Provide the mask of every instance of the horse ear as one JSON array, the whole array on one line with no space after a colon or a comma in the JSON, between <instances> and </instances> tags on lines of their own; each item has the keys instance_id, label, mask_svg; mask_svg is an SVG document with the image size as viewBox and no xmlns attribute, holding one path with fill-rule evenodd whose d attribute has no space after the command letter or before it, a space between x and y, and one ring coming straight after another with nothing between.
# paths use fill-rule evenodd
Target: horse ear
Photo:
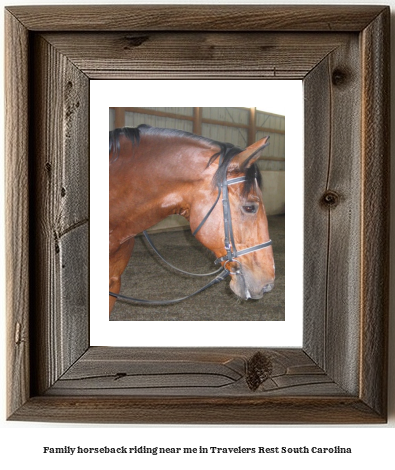
<instances>
[{"instance_id":1,"label":"horse ear","mask_svg":"<svg viewBox=\"0 0 395 470\"><path fill-rule=\"evenodd\" d=\"M244 171L257 161L260 157L264 148L269 145L268 141L269 139L269 135L248 147L243 151L232 159L232 164L238 167L243 171Z\"/></svg>"}]
</instances>

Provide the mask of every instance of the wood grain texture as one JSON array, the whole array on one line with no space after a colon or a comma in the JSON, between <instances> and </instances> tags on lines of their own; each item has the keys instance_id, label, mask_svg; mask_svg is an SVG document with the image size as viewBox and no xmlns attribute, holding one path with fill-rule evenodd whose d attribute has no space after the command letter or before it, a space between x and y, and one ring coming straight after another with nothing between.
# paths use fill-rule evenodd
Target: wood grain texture
<instances>
[{"instance_id":1,"label":"wood grain texture","mask_svg":"<svg viewBox=\"0 0 395 470\"><path fill-rule=\"evenodd\" d=\"M89 423L136 423L155 424L159 423L178 424L320 424L376 424L383 423L383 419L356 397L276 397L258 400L254 398L214 397L170 397L166 399L155 397L148 399L144 397L93 397L88 395L84 397L71 396L61 397L33 397L12 416L13 420L31 421Z\"/></svg>"},{"instance_id":2,"label":"wood grain texture","mask_svg":"<svg viewBox=\"0 0 395 470\"><path fill-rule=\"evenodd\" d=\"M304 251L309 255L304 257L304 337L303 342L307 353L316 360L317 364L322 368L326 367L326 352L325 333L326 329L327 289L326 281L327 275L327 252L329 217L330 213L320 204L320 200L327 187L327 178L331 138L330 132L331 112L330 91L331 87L329 63L329 57L325 57L319 66L313 69L304 81L305 95L315 97L305 101L305 156L304 163L305 167L304 196L305 211L304 238ZM315 282L305 282L314 278Z\"/></svg>"},{"instance_id":3,"label":"wood grain texture","mask_svg":"<svg viewBox=\"0 0 395 470\"><path fill-rule=\"evenodd\" d=\"M385 414L387 407L386 393L387 385L387 367L389 292L389 262L390 172L390 48L390 16L388 8L362 32L363 49L363 67L365 72L363 76L362 153L363 166L362 183L363 187L361 249L363 254L361 270L362 291L361 304L361 355L360 372L361 376L360 397L369 405Z\"/></svg>"},{"instance_id":4,"label":"wood grain texture","mask_svg":"<svg viewBox=\"0 0 395 470\"><path fill-rule=\"evenodd\" d=\"M251 369L249 365L254 354L253 349L182 349L174 350L155 348L149 350L133 348L113 348L93 347L53 385L46 395L83 395L87 393L97 396L107 394L110 388L115 395L139 396L143 395L151 397L159 394L163 396L207 396L218 397L222 396L245 397L254 397L281 396L286 391L291 396L304 396L313 390L313 394L319 396L344 396L344 391L301 350L288 349L276 350L259 350L261 359L256 365L257 374L262 378L256 388L249 385L254 379L250 377Z\"/></svg>"},{"instance_id":5,"label":"wood grain texture","mask_svg":"<svg viewBox=\"0 0 395 470\"><path fill-rule=\"evenodd\" d=\"M5 154L6 176L5 182L6 212L6 298L7 320L7 413L14 413L30 396L29 320L30 285L29 268L29 204L30 200L28 166L28 148L29 136L27 111L28 107L28 31L12 16L5 11L5 37L6 43L5 66ZM18 80L13 79L17 76Z\"/></svg>"},{"instance_id":6,"label":"wood grain texture","mask_svg":"<svg viewBox=\"0 0 395 470\"><path fill-rule=\"evenodd\" d=\"M143 30L166 31L203 31L264 31L361 31L383 10L382 6L360 6L357 13L354 6L328 6L284 5L246 6L184 5L180 7L172 5L154 6L128 6L122 5L94 6L71 5L67 6L48 6L8 7L9 11L16 16L31 31L64 31L66 26L67 31L139 31Z\"/></svg>"},{"instance_id":7,"label":"wood grain texture","mask_svg":"<svg viewBox=\"0 0 395 470\"><path fill-rule=\"evenodd\" d=\"M359 55L359 39L357 35L333 52L305 79L305 91L310 98L306 104L305 123L306 140L305 153L306 176L305 183L305 252L314 254L306 256L304 269L305 301L304 330L306 349L322 368L350 393L358 393L359 344L360 270L362 253L359 248L360 221L360 191L361 167L360 128L361 115L359 95L362 72ZM317 316L317 309L323 313ZM318 336L321 342L315 341Z\"/></svg>"},{"instance_id":8,"label":"wood grain texture","mask_svg":"<svg viewBox=\"0 0 395 470\"><path fill-rule=\"evenodd\" d=\"M88 79L63 55L57 51L40 36L30 42L36 61L34 71L31 76L35 115L31 127L35 136L33 150L35 165L31 172L33 198L32 209L35 215L32 225L35 234L33 247L35 272L34 285L34 326L32 334L36 345L33 365L37 371L35 384L35 393L42 393L88 348L89 302L89 247L88 230L89 208L89 103L86 99L89 89Z\"/></svg>"},{"instance_id":9,"label":"wood grain texture","mask_svg":"<svg viewBox=\"0 0 395 470\"><path fill-rule=\"evenodd\" d=\"M245 78L268 79L302 79L326 56L347 40L348 33L317 34L309 33L233 33L183 32L171 33L137 32L121 33L92 33L88 35L80 33L57 34L49 33L43 36L55 48L70 59L73 63L92 79L103 79L111 77L113 79L194 79L241 79Z\"/></svg>"},{"instance_id":10,"label":"wood grain texture","mask_svg":"<svg viewBox=\"0 0 395 470\"><path fill-rule=\"evenodd\" d=\"M181 7L12 7L6 11L7 177L7 289L10 293L7 302L8 418L14 420L125 423L381 423L386 421L386 369L388 297L388 269L389 111L389 9L384 7ZM251 79L304 78L306 113L305 327L303 348L298 350L276 349L212 349L89 348L88 246L89 242L88 179L89 80L93 78L164 78L246 78ZM205 13L206 30L201 32L201 17Z\"/></svg>"}]
</instances>

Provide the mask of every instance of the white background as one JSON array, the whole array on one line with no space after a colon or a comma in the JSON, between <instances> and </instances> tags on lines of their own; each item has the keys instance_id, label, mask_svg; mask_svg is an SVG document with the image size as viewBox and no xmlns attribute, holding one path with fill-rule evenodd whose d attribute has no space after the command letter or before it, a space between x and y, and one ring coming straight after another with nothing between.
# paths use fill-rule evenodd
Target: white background
<instances>
[{"instance_id":1,"label":"white background","mask_svg":"<svg viewBox=\"0 0 395 470\"><path fill-rule=\"evenodd\" d=\"M193 426L146 426L54 425L42 423L14 423L5 421L4 373L5 367L5 344L2 340L0 371L2 375L0 431L0 459L2 466L21 468L29 466L33 468L85 468L92 465L99 467L121 465L125 468L155 467L200 469L204 465L212 466L217 464L230 469L242 466L260 468L276 465L288 465L295 469L320 469L346 468L357 466L361 469L382 468L392 468L394 460L393 447L395 441L394 376L394 291L392 289L390 321L390 397L390 419L388 425L376 426ZM350 456L340 454L322 455L316 454L261 454L250 456L244 454L223 456L202 454L175 456L171 455L157 456L105 455L49 456L42 453L43 446L61 447L65 445L91 447L134 445L179 447L218 446L236 446L251 447L256 446L279 447L319 446L326 447L338 445L352 448L353 452ZM338 1L323 2L302 0L303 4L329 3L334 4L389 4L394 10L395 1L346 2ZM35 1L35 4L83 3L88 4L110 3L97 0L90 2L61 2L50 0L49 2ZM8 3L24 5L29 2L13 0ZM1 244L0 260L4 260L4 245ZM295 2L281 2L270 0L270 4L299 3ZM168 0L161 2L152 0L148 3L176 3ZM391 269L395 263L392 245ZM394 131L395 119L392 110L392 131ZM5 275L4 267L1 272L3 287ZM4 312L4 295L0 300ZM265 2L253 1L249 4L262 4ZM392 174L392 187L395 187L395 178ZM4 319L1 324L3 339ZM117 0L116 3L134 3ZM0 46L0 54L3 54L3 45ZM395 50L393 38L391 50ZM395 206L392 193L392 209ZM3 140L3 126L0 130ZM229 1L225 3L243 3ZM3 230L0 239L4 239ZM0 191L0 199L4 192ZM3 198L0 207L3 208Z\"/></svg>"},{"instance_id":2,"label":"white background","mask_svg":"<svg viewBox=\"0 0 395 470\"><path fill-rule=\"evenodd\" d=\"M91 345L123 346L204 347L214 346L287 347L298 347L302 346L303 298L303 211L300 203L303 199L303 98L302 81L206 81L155 81L154 88L151 81L133 81L133 88L139 90L138 96L131 92L131 81L101 81L91 81L90 88L91 112L91 168L96 169L90 183L91 205L90 216L91 250L95 255L90 258L91 313ZM171 322L167 321L109 322L107 305L108 242L108 193L102 185L108 183L107 143L108 135L108 106L200 106L204 107L249 106L260 105L265 111L285 115L286 135L286 153L289 157L286 162L286 205L287 209L285 237L285 249L288 254L286 259L285 290L286 321L262 323L259 328L247 321L226 322L226 329L221 322ZM193 97L189 92L190 88L194 90ZM244 90L235 95L234 90Z\"/></svg>"}]
</instances>

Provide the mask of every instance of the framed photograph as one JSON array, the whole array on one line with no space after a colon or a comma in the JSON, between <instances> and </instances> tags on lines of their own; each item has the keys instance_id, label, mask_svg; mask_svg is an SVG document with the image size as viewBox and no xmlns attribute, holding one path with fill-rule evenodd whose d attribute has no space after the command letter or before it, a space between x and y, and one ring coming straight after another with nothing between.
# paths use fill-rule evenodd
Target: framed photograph
<instances>
[{"instance_id":1,"label":"framed photograph","mask_svg":"<svg viewBox=\"0 0 395 470\"><path fill-rule=\"evenodd\" d=\"M6 12L6 139L7 293L7 415L9 420L107 423L314 424L385 423L387 418L387 336L389 280L389 7L374 6L111 6L71 6L7 7ZM90 257L95 255L91 248L90 183L95 174L90 158L93 131L90 127L90 87L95 80L155 80L170 80L233 81L303 80L304 103L304 198L300 202L300 213L303 218L303 267L296 275L303 278L303 339L301 347L268 347L264 344L217 346L174 346L93 346L90 341L91 289ZM265 322L255 322L254 329L265 328Z\"/></svg>"},{"instance_id":2,"label":"framed photograph","mask_svg":"<svg viewBox=\"0 0 395 470\"><path fill-rule=\"evenodd\" d=\"M216 80L208 82L204 80L96 80L90 84L91 134L91 165L95 176L91 180L90 231L95 234L91 250L94 254L90 259L91 312L95 312L90 318L90 345L187 346L245 346L259 344L273 347L302 345L302 311L303 279L299 274L303 268L303 251L299 249L303 242L303 215L300 211L300 202L303 198L303 92L301 80ZM204 138L230 143L240 148L244 148L269 135L270 139L257 163L262 179L262 196L267 216L275 263L275 288L258 300L241 300L233 293L229 285L230 277L197 295L178 303L158 305L142 304L120 300L116 302L110 316L111 324L106 309L108 259L107 255L108 193L109 168L107 162L108 114L110 114L110 130L127 126L134 128L142 124L204 134ZM129 263L122 276L121 294L156 301L160 301L187 296L213 280L218 274L202 277L192 277L171 268L156 255L143 236L138 236ZM149 230L149 235L161 255L178 268L195 273L211 272L219 268L214 263L215 258L192 234L186 219L177 214L160 222ZM233 104L249 104L255 102L256 107L229 107L229 101L235 88L240 91L240 96L232 97ZM293 229L285 234L284 205L290 211L285 223ZM289 148L292 153L285 173L285 147ZM252 327L251 321L267 321L264 329ZM292 261L285 266L284 248L292 253ZM209 179L210 198L215 201L218 195ZM293 307L285 325L285 303ZM232 225L237 228L237 211L232 208ZM150 178L146 186L151 193L156 186ZM204 105L200 108L184 106L195 101ZM286 275L293 280L292 285L284 289ZM194 117L201 114L201 126L195 124ZM285 186L292 186L285 201ZM221 205L219 200L217 214L222 218ZM204 226L208 227L213 223L211 215ZM129 104L145 105L145 108L125 106ZM131 186L129 177L126 181L127 187ZM223 238L224 230L217 232ZM174 107L164 107L171 102ZM249 129L253 121L255 129Z\"/></svg>"},{"instance_id":3,"label":"framed photograph","mask_svg":"<svg viewBox=\"0 0 395 470\"><path fill-rule=\"evenodd\" d=\"M110 201L109 209L111 250L110 265L123 267L119 301L112 295L110 321L134 321L133 331L138 321L223 321L234 322L269 321L276 322L285 320L285 245L298 240L294 236L286 241L284 208L286 203L301 236L303 229L303 216L296 217L299 208L297 196L285 202L285 146L292 141L293 149L289 170L299 172L295 189L300 191L299 201L303 196L303 96L301 80L273 80L259 81L237 80L214 80L207 86L206 80L117 80L100 80L91 84L91 126L102 138L91 137L91 166L95 165L95 173L102 172L104 177L96 177L91 185L91 209L90 226L94 233L103 233L102 241L95 250L97 254L91 261L91 272L102 278L102 270L107 271L107 221L103 210L109 203L102 179L109 180ZM217 158L208 166L211 157L223 148L222 155L230 167L229 178L236 176L236 155L255 148L257 142L264 142L249 170L258 175L259 187L253 184L246 199L244 181L229 182L230 224L225 231L229 240L233 237L237 251L245 247L249 252L238 257L237 261L225 260L219 265L216 256L233 258L233 254L224 250L224 207L218 188L214 186L213 170L219 166ZM133 144L133 149L143 152L145 140L163 140L156 154L144 152L145 167L135 176L125 176L126 170L133 171L133 154L123 152L107 164L104 126L110 115L110 132L113 139L128 145L127 131L137 133L143 142ZM97 311L103 306L106 289L103 284L98 301ZM289 272L292 267L302 269L303 261L300 255L298 260L287 265ZM184 191L183 174L189 168L188 191ZM170 149L169 139L182 146L183 150ZM241 204L241 201L263 201L259 206ZM119 257L120 242L125 245L125 258ZM257 107L234 107L256 101ZM225 282L212 283L229 272ZM292 131L288 137L285 131L285 120ZM136 297L146 301L126 300L123 296ZM185 106L193 101L204 105L197 107ZM125 190L134 192L134 196L121 196ZM109 101L125 104L121 107L111 106ZM158 185L166 194L158 197ZM95 290L101 279L91 282ZM202 145L215 147L207 152ZM234 89L239 90L237 97L232 98ZM175 170L172 156L179 162ZM119 215L120 206L128 213ZM304 289L300 278L299 293ZM259 279L257 286L247 286ZM226 337L232 325L228 324L226 330ZM215 257L211 248L218 247ZM92 202L98 205L98 211L94 210ZM164 198L166 209L160 208ZM130 223L126 226L123 221L130 218ZM140 180L143 187L136 190ZM142 234L130 238L131 233ZM201 158L195 157L197 150Z\"/></svg>"}]
</instances>

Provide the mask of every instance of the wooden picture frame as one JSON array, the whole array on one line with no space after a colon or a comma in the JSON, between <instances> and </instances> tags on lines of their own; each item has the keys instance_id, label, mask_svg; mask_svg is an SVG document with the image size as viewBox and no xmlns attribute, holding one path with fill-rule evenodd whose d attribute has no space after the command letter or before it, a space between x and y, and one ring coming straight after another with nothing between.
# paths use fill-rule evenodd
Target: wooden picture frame
<instances>
[{"instance_id":1,"label":"wooden picture frame","mask_svg":"<svg viewBox=\"0 0 395 470\"><path fill-rule=\"evenodd\" d=\"M387 416L387 359L389 208L389 7L375 6L68 6L10 7L6 9L6 150L7 280L7 415L9 420L118 423L384 423ZM301 349L233 348L127 348L89 347L89 83L92 79L230 79L304 79L305 98L305 189L304 337Z\"/></svg>"}]
</instances>

